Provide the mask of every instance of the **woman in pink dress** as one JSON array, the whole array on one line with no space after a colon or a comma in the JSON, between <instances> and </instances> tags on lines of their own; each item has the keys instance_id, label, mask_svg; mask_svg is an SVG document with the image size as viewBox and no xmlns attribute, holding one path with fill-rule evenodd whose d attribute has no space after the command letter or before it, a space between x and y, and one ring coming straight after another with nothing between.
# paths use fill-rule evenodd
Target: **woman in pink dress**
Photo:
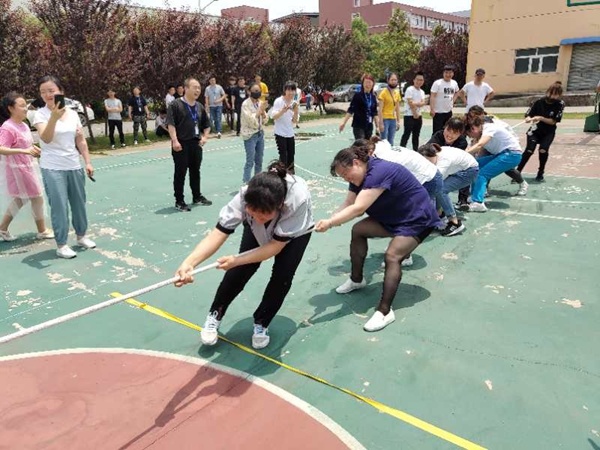
<instances>
[{"instance_id":1,"label":"woman in pink dress","mask_svg":"<svg viewBox=\"0 0 600 450\"><path fill-rule=\"evenodd\" d=\"M38 231L36 238L41 239L52 239L54 236L52 231L46 228L44 213L43 189L34 158L40 156L40 150L33 145L33 138L29 127L25 122L27 114L27 105L25 99L19 94L13 92L6 95L0 102L0 204L5 212L0 225L0 240L9 241L16 239L7 229L18 212L26 203L31 202L33 215Z\"/></svg>"}]
</instances>

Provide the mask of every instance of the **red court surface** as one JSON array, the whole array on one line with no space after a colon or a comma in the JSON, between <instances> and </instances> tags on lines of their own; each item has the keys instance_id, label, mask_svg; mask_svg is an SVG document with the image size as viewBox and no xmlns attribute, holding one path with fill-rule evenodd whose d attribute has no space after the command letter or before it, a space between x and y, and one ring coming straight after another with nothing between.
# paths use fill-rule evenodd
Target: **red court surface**
<instances>
[{"instance_id":1,"label":"red court surface","mask_svg":"<svg viewBox=\"0 0 600 450\"><path fill-rule=\"evenodd\" d=\"M295 397L261 380L212 365L200 359L183 357L161 353L124 350L75 350L75 352L50 352L0 360L0 425L0 449L202 449L360 449L364 448L324 414Z\"/></svg>"}]
</instances>

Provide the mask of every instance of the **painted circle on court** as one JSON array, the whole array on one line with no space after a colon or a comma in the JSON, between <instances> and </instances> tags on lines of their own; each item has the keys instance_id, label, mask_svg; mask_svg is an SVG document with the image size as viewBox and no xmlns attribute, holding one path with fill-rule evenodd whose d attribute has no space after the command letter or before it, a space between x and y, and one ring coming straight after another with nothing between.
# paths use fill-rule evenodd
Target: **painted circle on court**
<instances>
[{"instance_id":1,"label":"painted circle on court","mask_svg":"<svg viewBox=\"0 0 600 450\"><path fill-rule=\"evenodd\" d=\"M199 359L160 352L124 349L76 349L18 355L0 359L0 399L0 434L5 448L57 449L72 448L110 448L119 449L166 448L256 449L275 448L296 449L321 448L330 450L345 449L365 449L353 437L319 410L281 389L261 379Z\"/></svg>"}]
</instances>

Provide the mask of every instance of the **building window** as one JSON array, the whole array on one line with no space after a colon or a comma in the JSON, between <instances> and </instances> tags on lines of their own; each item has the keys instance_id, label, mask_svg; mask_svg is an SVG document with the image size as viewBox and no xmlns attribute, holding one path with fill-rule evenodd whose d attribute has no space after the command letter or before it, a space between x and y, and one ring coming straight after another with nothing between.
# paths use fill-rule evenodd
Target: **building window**
<instances>
[{"instance_id":1,"label":"building window","mask_svg":"<svg viewBox=\"0 0 600 450\"><path fill-rule=\"evenodd\" d=\"M428 17L427 20L427 30L433 30L440 22L439 20Z\"/></svg>"},{"instance_id":2,"label":"building window","mask_svg":"<svg viewBox=\"0 0 600 450\"><path fill-rule=\"evenodd\" d=\"M354 13L352 13L351 15L352 21L353 19L360 18L361 17L360 13L356 12Z\"/></svg>"},{"instance_id":3,"label":"building window","mask_svg":"<svg viewBox=\"0 0 600 450\"><path fill-rule=\"evenodd\" d=\"M408 13L407 17L412 28L423 29L425 28L425 20L424 16L422 16L414 14Z\"/></svg>"},{"instance_id":4,"label":"building window","mask_svg":"<svg viewBox=\"0 0 600 450\"><path fill-rule=\"evenodd\" d=\"M354 7L360 7L360 0L354 0Z\"/></svg>"},{"instance_id":5,"label":"building window","mask_svg":"<svg viewBox=\"0 0 600 450\"><path fill-rule=\"evenodd\" d=\"M549 72L556 72L559 53L559 47L541 47L543 48L521 49L516 51L514 74L540 73Z\"/></svg>"}]
</instances>

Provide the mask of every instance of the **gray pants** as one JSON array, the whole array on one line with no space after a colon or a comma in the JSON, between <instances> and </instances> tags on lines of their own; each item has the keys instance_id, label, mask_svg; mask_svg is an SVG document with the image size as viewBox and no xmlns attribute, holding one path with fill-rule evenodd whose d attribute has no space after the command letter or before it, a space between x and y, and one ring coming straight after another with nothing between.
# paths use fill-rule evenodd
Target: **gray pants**
<instances>
[{"instance_id":1,"label":"gray pants","mask_svg":"<svg viewBox=\"0 0 600 450\"><path fill-rule=\"evenodd\" d=\"M72 219L72 224L77 236L81 237L86 234L88 223L86 209L85 177L84 168L75 170L59 170L41 169L45 189L50 207L51 215L51 220L56 242L58 246L64 246L67 242L69 227L69 204L71 209Z\"/></svg>"}]
</instances>

